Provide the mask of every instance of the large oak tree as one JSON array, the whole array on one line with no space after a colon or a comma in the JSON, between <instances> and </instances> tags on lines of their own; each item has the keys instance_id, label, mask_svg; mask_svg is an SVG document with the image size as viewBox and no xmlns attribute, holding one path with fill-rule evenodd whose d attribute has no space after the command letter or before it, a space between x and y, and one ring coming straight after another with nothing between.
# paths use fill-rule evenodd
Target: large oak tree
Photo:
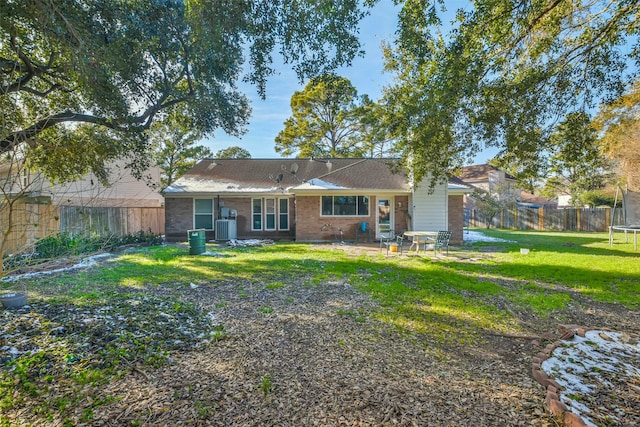
<instances>
[{"instance_id":1,"label":"large oak tree","mask_svg":"<svg viewBox=\"0 0 640 427\"><path fill-rule=\"evenodd\" d=\"M385 48L387 69L396 75L395 83L384 91L389 118L395 120L396 135L406 160L414 163L416 176L430 175L436 179L442 178L455 166L469 159L486 147L497 147L501 154L531 160L531 155L543 152L544 145L557 123L570 112L588 109L601 101L617 97L636 73L640 5L635 1L571 0L533 1L511 0L477 0L455 13L445 12L446 2L441 0L397 0L401 7L396 43Z\"/></svg>"},{"instance_id":2,"label":"large oak tree","mask_svg":"<svg viewBox=\"0 0 640 427\"><path fill-rule=\"evenodd\" d=\"M104 162L117 157L128 157L140 168L146 166L148 142L145 132L157 118L169 112L190 117L197 132L212 134L217 128L233 135L241 134L250 114L248 101L235 85L243 78L255 84L259 93L265 96L267 78L274 73L272 58L277 55L294 68L301 80L330 71L361 53L357 38L358 24L365 12L368 0L331 0L319 2L310 0L67 0L0 0L0 156L22 145L34 166L44 170L50 178L61 180L71 179L92 170L104 178Z\"/></svg>"}]
</instances>

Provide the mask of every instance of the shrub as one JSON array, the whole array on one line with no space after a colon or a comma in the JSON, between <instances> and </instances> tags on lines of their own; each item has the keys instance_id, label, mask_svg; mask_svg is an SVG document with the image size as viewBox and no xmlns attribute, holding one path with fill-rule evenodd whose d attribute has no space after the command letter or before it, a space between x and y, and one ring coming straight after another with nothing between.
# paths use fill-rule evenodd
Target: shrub
<instances>
[{"instance_id":1,"label":"shrub","mask_svg":"<svg viewBox=\"0 0 640 427\"><path fill-rule=\"evenodd\" d=\"M111 234L107 235L72 235L68 233L60 233L46 237L37 241L32 249L28 252L12 256L6 256L3 261L5 271L7 271L26 266L41 263L47 260L73 255L81 255L102 250L107 251L114 251L120 247L134 244L141 245L159 245L163 243L163 237L150 231L146 232L141 230L136 233L119 236Z\"/></svg>"}]
</instances>

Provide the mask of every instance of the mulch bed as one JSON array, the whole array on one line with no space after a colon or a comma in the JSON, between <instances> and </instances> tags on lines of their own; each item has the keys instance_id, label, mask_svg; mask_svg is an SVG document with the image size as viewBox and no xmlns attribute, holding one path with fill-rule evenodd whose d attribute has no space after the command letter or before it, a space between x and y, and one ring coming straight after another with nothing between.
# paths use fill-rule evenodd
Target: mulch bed
<instances>
[{"instance_id":1,"label":"mulch bed","mask_svg":"<svg viewBox=\"0 0 640 427\"><path fill-rule=\"evenodd\" d=\"M107 387L103 393L122 396L121 400L101 407L95 415L105 425L118 425L138 421L148 425L174 425L178 424L236 426L354 425L359 426L399 425L446 426L545 426L554 424L543 408L543 389L529 376L532 344L525 340L492 336L484 347L469 352L431 347L418 336L401 332L377 321L370 315L376 307L372 301L343 282L315 285L290 285L273 291L245 283L239 293L237 284L218 284L185 291L183 296L214 312L217 320L225 325L228 337L204 350L176 356L174 365L143 375L132 375ZM261 307L273 308L268 314ZM496 347L509 350L505 355Z\"/></svg>"}]
</instances>

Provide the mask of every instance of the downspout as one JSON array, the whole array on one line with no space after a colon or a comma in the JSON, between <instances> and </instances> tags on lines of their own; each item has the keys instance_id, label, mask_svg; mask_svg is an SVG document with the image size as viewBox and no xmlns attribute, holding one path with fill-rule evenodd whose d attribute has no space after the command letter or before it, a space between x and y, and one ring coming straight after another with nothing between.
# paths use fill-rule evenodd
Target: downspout
<instances>
[{"instance_id":1,"label":"downspout","mask_svg":"<svg viewBox=\"0 0 640 427\"><path fill-rule=\"evenodd\" d=\"M295 193L293 196L293 215L292 222L293 234L292 238L294 242L297 240L297 230L296 226L297 220L297 201Z\"/></svg>"}]
</instances>

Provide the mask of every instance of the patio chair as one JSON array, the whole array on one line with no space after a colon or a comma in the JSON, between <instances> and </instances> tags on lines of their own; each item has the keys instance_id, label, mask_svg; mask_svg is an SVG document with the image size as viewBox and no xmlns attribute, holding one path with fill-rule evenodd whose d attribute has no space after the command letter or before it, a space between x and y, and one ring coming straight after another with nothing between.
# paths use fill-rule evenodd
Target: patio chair
<instances>
[{"instance_id":1,"label":"patio chair","mask_svg":"<svg viewBox=\"0 0 640 427\"><path fill-rule=\"evenodd\" d=\"M434 249L434 254L437 254L438 250L442 251L442 248L446 248L446 253L448 257L448 249L449 243L452 233L451 231L438 231L438 233L434 240L432 244ZM425 247L425 252L426 252L428 244L426 242Z\"/></svg>"},{"instance_id":2,"label":"patio chair","mask_svg":"<svg viewBox=\"0 0 640 427\"><path fill-rule=\"evenodd\" d=\"M383 244L386 248L386 255L388 255L392 246L396 246L396 250L401 256L403 251L404 235L401 233L397 234L392 230L388 230L390 231L380 233L380 250L382 250Z\"/></svg>"}]
</instances>

